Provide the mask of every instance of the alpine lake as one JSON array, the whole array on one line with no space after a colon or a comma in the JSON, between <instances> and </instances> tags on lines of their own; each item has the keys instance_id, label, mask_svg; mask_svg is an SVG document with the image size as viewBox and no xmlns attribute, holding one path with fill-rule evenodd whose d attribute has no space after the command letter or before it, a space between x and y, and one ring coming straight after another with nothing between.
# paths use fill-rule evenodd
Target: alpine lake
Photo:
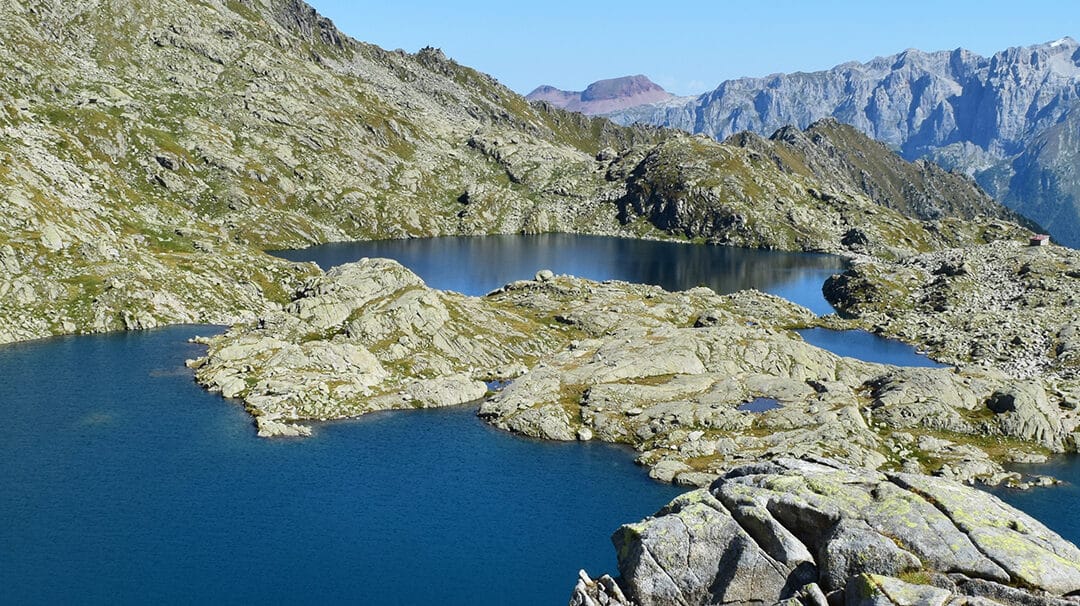
<instances>
[{"instance_id":1,"label":"alpine lake","mask_svg":"<svg viewBox=\"0 0 1080 606\"><path fill-rule=\"evenodd\" d=\"M616 571L615 553L608 536L620 525L652 514L684 489L653 482L634 462L632 450L599 443L553 443L522 438L489 427L475 417L476 406L380 413L316 426L315 436L304 439L259 439L242 407L198 388L184 362L203 351L187 339L221 330L212 326L180 326L152 331L55 338L0 347L0 403L6 412L0 435L0 604L242 603L475 604L561 604L567 600L580 567L597 574ZM614 279L657 284L672 291L703 285L722 293L752 287L793 300L822 315L832 310L821 294L823 280L845 267L838 257L570 235L427 239L336 244L273 254L296 261L315 261L324 268L365 257L397 258L433 286L478 296L544 268L599 280ZM1066 485L1023 492L998 490L994 493L1036 516L1071 541L1080 541L1080 523L1067 513L1080 495L1080 459L1065 457L1028 471L1053 474ZM847 356L901 365L933 364L908 346L863 333L851 334L804 330L805 340Z\"/></svg>"}]
</instances>

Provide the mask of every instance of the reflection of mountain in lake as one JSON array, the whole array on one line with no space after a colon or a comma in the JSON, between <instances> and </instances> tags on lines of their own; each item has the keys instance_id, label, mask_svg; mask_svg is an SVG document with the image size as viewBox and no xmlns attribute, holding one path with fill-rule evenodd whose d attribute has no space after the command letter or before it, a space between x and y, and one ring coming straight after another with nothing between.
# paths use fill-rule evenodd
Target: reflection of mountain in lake
<instances>
[{"instance_id":1,"label":"reflection of mountain in lake","mask_svg":"<svg viewBox=\"0 0 1080 606\"><path fill-rule=\"evenodd\" d=\"M413 240L396 240L329 244L302 250L282 251L275 254L294 261L314 261L325 268L366 257L387 257L397 260L414 271L433 287L475 295L486 293L510 281L531 278L539 268L599 280L613 279L655 284L672 291L705 285L722 294L753 287L788 298L819 313L832 311L821 294L821 285L828 276L844 269L844 261L836 256L805 253L795 253L563 234L545 234L532 236L452 237Z\"/></svg>"}]
</instances>

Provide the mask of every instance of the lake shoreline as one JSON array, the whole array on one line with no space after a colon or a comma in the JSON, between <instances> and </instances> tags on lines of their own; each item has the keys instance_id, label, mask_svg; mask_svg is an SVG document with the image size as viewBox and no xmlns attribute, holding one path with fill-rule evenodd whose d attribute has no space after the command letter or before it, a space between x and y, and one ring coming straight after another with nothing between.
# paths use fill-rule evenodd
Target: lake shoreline
<instances>
[{"instance_id":1,"label":"lake shoreline","mask_svg":"<svg viewBox=\"0 0 1080 606\"><path fill-rule=\"evenodd\" d=\"M483 396L491 379L515 380L481 407L481 416L498 427L545 439L623 442L636 446L654 478L703 487L736 465L765 456L812 454L871 468L885 466L916 473L937 473L962 481L1023 484L1025 479L1005 471L1001 464L1022 457L1030 461L1067 450L1067 433L1035 433L1011 423L1012 414L985 414L978 405L996 391L1010 389L1006 380L969 368L908 368L870 364L835 356L808 344L789 330L821 326L835 328L838 321L751 289L723 296L702 288L676 292L615 280L597 282L539 271L533 280L517 280L478 298L434 289L396 262L371 258L340 266L307 283L289 306L254 323L234 326L226 335L208 340L209 355L191 363L204 387L244 400L263 436L304 433L303 421L356 416L372 410L452 406ZM750 418L736 409L756 397L776 398L783 408Z\"/></svg>"},{"instance_id":2,"label":"lake shoreline","mask_svg":"<svg viewBox=\"0 0 1080 606\"><path fill-rule=\"evenodd\" d=\"M390 423L425 423L452 415L495 436L524 437L520 447L550 452L613 446L650 472L639 476L657 489L711 485L743 469L793 457L829 467L880 468L895 473L935 474L966 482L1030 484L1031 479L1012 470L1009 460L1045 460L1049 468L1065 460L1046 456L1069 442L1030 441L1005 409L990 416L972 406L1011 388L1001 377L969 367L917 368L873 364L838 356L805 343L794 329L861 327L860 321L826 316L756 290L738 289L728 296L693 286L674 292L608 277L598 282L547 271L506 283L479 297L437 290L394 261L373 258L337 267L309 279L284 308L194 340L209 349L189 361L200 383L237 399L263 435L302 435L306 419L317 419L316 436L303 440L257 440L272 449L320 450L337 436ZM404 415L365 414L385 409L428 409L414 421ZM940 431L942 413L969 424L963 431ZM86 427L109 426L112 414L86 415ZM930 362L904 347L902 364ZM820 283L794 282L820 300ZM770 398L763 410L741 410L758 398ZM513 380L492 394L485 380ZM575 595L606 586L588 579ZM1013 402L1020 402L1038 392L1013 392ZM980 426L1001 438L975 438ZM944 406L930 404L944 394L954 398ZM724 271L713 262L700 264L704 271ZM624 571L624 583L634 583L638 573ZM524 254L525 263L543 263L535 255ZM582 563L590 569L611 570L612 566ZM36 341L37 346L65 345L66 338L56 343ZM1029 493L1006 493L1009 502ZM748 268L747 276L767 275ZM811 276L833 270L811 269Z\"/></svg>"}]
</instances>

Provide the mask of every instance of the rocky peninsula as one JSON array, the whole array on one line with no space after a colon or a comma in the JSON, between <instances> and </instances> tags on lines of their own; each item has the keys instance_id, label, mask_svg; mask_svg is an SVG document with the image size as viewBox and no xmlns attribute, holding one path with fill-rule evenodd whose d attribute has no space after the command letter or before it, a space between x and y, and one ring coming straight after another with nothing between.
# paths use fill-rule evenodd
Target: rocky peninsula
<instances>
[{"instance_id":1,"label":"rocky peninsula","mask_svg":"<svg viewBox=\"0 0 1080 606\"><path fill-rule=\"evenodd\" d=\"M821 456L862 467L996 483L1023 481L1002 469L1002 462L1044 460L1047 454L1076 450L1078 420L1052 383L1036 376L1019 381L996 369L977 366L949 368L901 368L846 359L805 343L793 329L842 322L833 318L822 319L795 304L752 290L721 296L706 288L670 293L657 287L617 282L597 282L540 271L534 280L513 282L481 298L430 289L412 272L390 260L366 259L309 279L283 309L235 326L223 335L207 339L208 356L189 362L202 385L243 401L256 420L261 436L308 434L306 421L353 417L370 411L455 405L485 397L478 414L495 426L537 438L560 440L597 440L632 445L654 478L703 487L740 464L782 456ZM775 409L756 413L738 409L758 397L776 401ZM485 381L512 380L507 387L489 395Z\"/></svg>"},{"instance_id":2,"label":"rocky peninsula","mask_svg":"<svg viewBox=\"0 0 1080 606\"><path fill-rule=\"evenodd\" d=\"M1036 376L1052 385L1055 399L1066 409L1075 410L1080 401L1080 251L1060 246L1026 246L1017 242L1001 241L990 244L925 253L895 261L865 260L825 283L825 296L841 313L874 332L922 346L936 359L966 367L978 367L999 371L1022 382Z\"/></svg>"}]
</instances>

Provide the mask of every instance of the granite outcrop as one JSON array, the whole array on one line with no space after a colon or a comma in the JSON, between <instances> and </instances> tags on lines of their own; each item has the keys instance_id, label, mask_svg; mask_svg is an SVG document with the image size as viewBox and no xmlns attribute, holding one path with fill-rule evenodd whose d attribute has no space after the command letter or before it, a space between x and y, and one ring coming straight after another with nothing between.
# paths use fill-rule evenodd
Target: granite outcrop
<instances>
[{"instance_id":1,"label":"granite outcrop","mask_svg":"<svg viewBox=\"0 0 1080 606\"><path fill-rule=\"evenodd\" d=\"M945 479L901 473L880 473L850 467L825 459L780 459L733 469L708 487L684 494L646 520L621 527L612 538L618 554L619 578L604 575L595 581L583 570L570 600L571 606L753 604L883 606L899 605L1068 606L1080 603L1080 550L1031 517L978 490Z\"/></svg>"},{"instance_id":2,"label":"granite outcrop","mask_svg":"<svg viewBox=\"0 0 1080 606\"><path fill-rule=\"evenodd\" d=\"M203 386L243 401L264 434L309 421L351 417L375 410L453 405L481 399L479 415L495 426L524 435L551 440L596 440L631 445L656 479L701 486L741 464L783 456L825 456L864 468L935 474L965 481L1022 483L1028 480L1001 467L1009 460L1043 460L1048 454L1075 450L1078 420L1052 384L1033 376L1020 383L1003 372L981 368L909 368L872 364L838 356L808 344L792 329L836 325L838 318L821 318L794 304L753 290L722 296L704 287L680 292L616 281L598 282L540 271L534 280L513 282L481 298L434 290L394 261L367 258L309 279L284 308L234 326L224 335L207 339L208 355L190 363ZM765 397L773 404L755 413L743 405ZM489 394L486 382L510 381Z\"/></svg>"}]
</instances>

